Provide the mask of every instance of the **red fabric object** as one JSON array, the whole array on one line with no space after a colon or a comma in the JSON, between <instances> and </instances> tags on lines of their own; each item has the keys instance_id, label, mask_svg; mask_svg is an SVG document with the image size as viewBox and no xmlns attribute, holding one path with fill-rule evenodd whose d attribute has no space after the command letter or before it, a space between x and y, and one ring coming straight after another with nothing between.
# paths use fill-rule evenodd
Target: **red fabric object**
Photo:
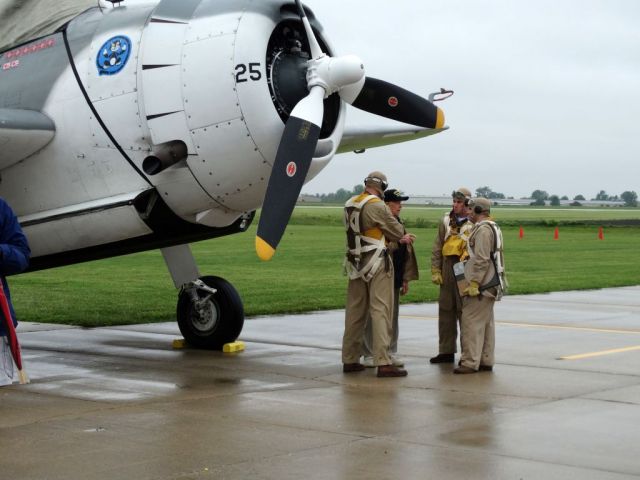
<instances>
[{"instance_id":1,"label":"red fabric object","mask_svg":"<svg viewBox=\"0 0 640 480\"><path fill-rule=\"evenodd\" d=\"M559 231L558 227L556 227L554 233L554 240L558 240L559 238Z\"/></svg>"},{"instance_id":2,"label":"red fabric object","mask_svg":"<svg viewBox=\"0 0 640 480\"><path fill-rule=\"evenodd\" d=\"M599 226L598 237L600 240L604 240L603 228Z\"/></svg>"},{"instance_id":3,"label":"red fabric object","mask_svg":"<svg viewBox=\"0 0 640 480\"><path fill-rule=\"evenodd\" d=\"M520 226L519 233L519 237L521 240L524 236L524 232L522 227Z\"/></svg>"},{"instance_id":4,"label":"red fabric object","mask_svg":"<svg viewBox=\"0 0 640 480\"><path fill-rule=\"evenodd\" d=\"M20 349L8 302L4 292L2 281L0 279L0 307L2 310L5 327L11 353L18 370L23 370L22 366L22 362Z\"/></svg>"}]
</instances>

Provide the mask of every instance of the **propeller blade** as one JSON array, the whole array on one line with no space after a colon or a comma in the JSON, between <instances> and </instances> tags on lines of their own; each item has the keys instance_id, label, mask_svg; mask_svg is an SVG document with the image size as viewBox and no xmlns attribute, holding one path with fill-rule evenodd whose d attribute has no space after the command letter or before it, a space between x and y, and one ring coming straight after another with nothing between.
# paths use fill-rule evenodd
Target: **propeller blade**
<instances>
[{"instance_id":1,"label":"propeller blade","mask_svg":"<svg viewBox=\"0 0 640 480\"><path fill-rule=\"evenodd\" d=\"M299 195L308 172L315 149L318 141L323 114L323 107L324 89L320 87L313 87L308 96L302 99L294 108L287 122L280 142L267 188L259 222L256 239L256 251L260 259L266 261L271 259L282 237Z\"/></svg>"},{"instance_id":2,"label":"propeller blade","mask_svg":"<svg viewBox=\"0 0 640 480\"><path fill-rule=\"evenodd\" d=\"M302 22L306 32L311 52L311 58L316 59L324 55L319 44L316 39L309 21L303 8L300 0L295 0L296 5L297 5Z\"/></svg>"},{"instance_id":3,"label":"propeller blade","mask_svg":"<svg viewBox=\"0 0 640 480\"><path fill-rule=\"evenodd\" d=\"M431 129L444 127L444 112L429 101L409 91L390 83L367 76L364 82L344 87L340 92L341 98L359 109L388 118L405 123Z\"/></svg>"},{"instance_id":4,"label":"propeller blade","mask_svg":"<svg viewBox=\"0 0 640 480\"><path fill-rule=\"evenodd\" d=\"M323 101L325 97L347 85L362 84L364 76L364 68L360 59L352 55L332 58L323 53L300 1L295 0L307 35L312 58L307 62L306 78L309 94L294 107L287 121L278 149L265 195L256 238L256 251L260 259L267 261L272 258L285 230L307 175L319 138L323 116Z\"/></svg>"}]
</instances>

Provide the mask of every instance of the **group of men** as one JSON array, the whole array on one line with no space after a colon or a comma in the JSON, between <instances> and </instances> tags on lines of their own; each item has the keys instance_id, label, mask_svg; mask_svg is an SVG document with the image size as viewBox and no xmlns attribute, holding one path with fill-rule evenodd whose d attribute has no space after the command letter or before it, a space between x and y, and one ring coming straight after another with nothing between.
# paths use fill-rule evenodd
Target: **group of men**
<instances>
[{"instance_id":1,"label":"group of men","mask_svg":"<svg viewBox=\"0 0 640 480\"><path fill-rule=\"evenodd\" d=\"M414 247L415 235L407 232L400 218L402 202L409 199L395 189L388 189L387 178L382 172L374 171L364 179L364 192L351 198L345 205L345 221L347 241L345 268L349 277L342 353L343 373L360 372L367 367L377 367L377 377L400 377L408 375L404 363L397 355L399 298L408 292L410 281L418 279L418 266ZM453 373L464 374L493 370L495 335L493 309L495 301L499 301L506 286L501 231L490 216L490 201L483 198L472 199L469 189L459 188L453 194L453 206L440 223L431 256L432 282L440 286L438 331L439 335L439 353L429 361L433 364L454 363L459 323L460 329L461 357ZM0 317L0 385L12 383L13 367L8 347L5 325L15 320L5 275L25 271L31 254L26 239L11 208L0 198L0 280L13 318Z\"/></svg>"},{"instance_id":2,"label":"group of men","mask_svg":"<svg viewBox=\"0 0 640 480\"><path fill-rule=\"evenodd\" d=\"M408 375L404 363L397 355L399 296L408 293L408 282L419 278L414 247L415 235L407 232L399 216L403 201L409 199L395 189L388 189L387 176L376 170L365 178L363 192L347 201L344 211L347 241L345 267L349 277L342 353L343 373L360 372L367 367L377 367L377 377L400 377ZM429 363L454 363L457 350L458 323L460 327L461 358L453 373L466 374L493 370L495 337L493 309L495 301L500 299L506 287L501 231L490 215L491 202L484 198L472 198L469 189L460 188L453 192L453 207L440 222L431 255L432 282L440 286L438 331L439 335L439 352Z\"/></svg>"}]
</instances>

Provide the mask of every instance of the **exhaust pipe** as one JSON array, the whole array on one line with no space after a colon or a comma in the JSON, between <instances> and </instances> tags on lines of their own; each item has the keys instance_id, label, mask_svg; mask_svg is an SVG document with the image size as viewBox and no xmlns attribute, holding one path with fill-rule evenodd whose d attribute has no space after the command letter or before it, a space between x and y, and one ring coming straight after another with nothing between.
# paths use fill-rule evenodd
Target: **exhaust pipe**
<instances>
[{"instance_id":1,"label":"exhaust pipe","mask_svg":"<svg viewBox=\"0 0 640 480\"><path fill-rule=\"evenodd\" d=\"M158 145L154 149L154 153L145 158L142 165L143 169L146 174L151 176L159 173L181 161L185 160L188 154L186 144L180 140L175 140Z\"/></svg>"}]
</instances>

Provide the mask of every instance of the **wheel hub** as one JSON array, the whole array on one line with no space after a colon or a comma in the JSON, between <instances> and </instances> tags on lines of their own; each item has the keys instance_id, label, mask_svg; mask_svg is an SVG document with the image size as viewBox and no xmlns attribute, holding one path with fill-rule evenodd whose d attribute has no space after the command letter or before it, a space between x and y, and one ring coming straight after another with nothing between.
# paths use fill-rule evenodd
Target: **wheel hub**
<instances>
[{"instance_id":1,"label":"wheel hub","mask_svg":"<svg viewBox=\"0 0 640 480\"><path fill-rule=\"evenodd\" d=\"M209 299L205 299L198 302L194 307L191 318L194 329L198 332L203 333L208 333L215 329L219 320L219 310L217 304Z\"/></svg>"}]
</instances>

